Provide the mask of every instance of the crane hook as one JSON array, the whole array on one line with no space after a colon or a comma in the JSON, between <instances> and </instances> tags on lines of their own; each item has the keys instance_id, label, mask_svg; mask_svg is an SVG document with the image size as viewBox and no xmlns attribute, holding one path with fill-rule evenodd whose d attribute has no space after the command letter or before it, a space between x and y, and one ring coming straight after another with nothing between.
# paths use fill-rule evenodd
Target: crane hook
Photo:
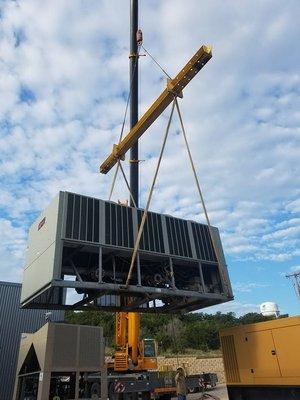
<instances>
[{"instance_id":1,"label":"crane hook","mask_svg":"<svg viewBox=\"0 0 300 400\"><path fill-rule=\"evenodd\" d=\"M136 33L136 39L138 46L141 46L143 42L143 33L141 29L138 29Z\"/></svg>"}]
</instances>

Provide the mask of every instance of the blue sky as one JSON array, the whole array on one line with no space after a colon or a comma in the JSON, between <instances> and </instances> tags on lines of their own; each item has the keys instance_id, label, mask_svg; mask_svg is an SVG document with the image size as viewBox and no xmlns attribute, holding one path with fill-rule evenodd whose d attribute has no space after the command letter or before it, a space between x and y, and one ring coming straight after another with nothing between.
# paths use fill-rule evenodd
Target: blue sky
<instances>
[{"instance_id":1,"label":"blue sky","mask_svg":"<svg viewBox=\"0 0 300 400\"><path fill-rule=\"evenodd\" d=\"M140 0L140 25L144 33L144 44L173 77L201 44L212 43L214 57L186 89L181 104L184 119L211 220L220 229L235 295L235 301L214 309L239 313L257 310L262 301L276 301L283 313L298 314L299 305L290 282L284 277L285 273L300 268L300 166L300 95L300 53L298 43L300 35L300 6L298 0L257 0L254 7L252 1L206 0ZM39 0L1 1L0 54L0 233L0 280L21 281L28 226L59 190L68 190L107 199L112 175L100 176L97 168L119 136L125 105L124 94L128 89L129 0L71 0L44 0L42 8ZM204 221L181 138L177 133L179 125L175 118L152 204L153 210ZM155 166L167 116L167 112L151 128L140 142L142 164L140 176L141 204L144 204ZM140 58L140 115L165 86L165 79L148 56ZM114 199L126 199L128 195L120 177Z\"/></svg>"}]
</instances>

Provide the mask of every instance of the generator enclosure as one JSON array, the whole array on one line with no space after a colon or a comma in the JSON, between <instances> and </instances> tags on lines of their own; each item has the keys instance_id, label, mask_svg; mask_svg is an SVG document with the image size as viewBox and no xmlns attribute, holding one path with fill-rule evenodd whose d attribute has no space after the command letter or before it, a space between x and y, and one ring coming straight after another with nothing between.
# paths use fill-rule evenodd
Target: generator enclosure
<instances>
[{"instance_id":1,"label":"generator enclosure","mask_svg":"<svg viewBox=\"0 0 300 400\"><path fill-rule=\"evenodd\" d=\"M220 337L222 349L228 392L230 400L253 400L270 399L279 400L300 399L300 348L299 344L300 332L300 317L290 317L225 329L220 332Z\"/></svg>"},{"instance_id":2,"label":"generator enclosure","mask_svg":"<svg viewBox=\"0 0 300 400\"><path fill-rule=\"evenodd\" d=\"M213 226L214 247L207 225L152 212L148 213L130 283L125 286L135 242L143 214L143 210L68 192L60 192L30 228L24 273L21 300L22 307L37 308L90 309L155 312L159 309L165 312L190 311L231 300L233 297L218 229ZM214 254L217 247L218 257Z\"/></svg>"},{"instance_id":3,"label":"generator enclosure","mask_svg":"<svg viewBox=\"0 0 300 400\"><path fill-rule=\"evenodd\" d=\"M13 400L33 399L40 400L58 397L71 399L80 398L79 393L83 388L81 382L88 373L100 372L104 377L106 373L105 358L105 348L102 327L75 325L50 322L46 324L35 333L23 333L21 339L18 362L14 395Z\"/></svg>"}]
</instances>

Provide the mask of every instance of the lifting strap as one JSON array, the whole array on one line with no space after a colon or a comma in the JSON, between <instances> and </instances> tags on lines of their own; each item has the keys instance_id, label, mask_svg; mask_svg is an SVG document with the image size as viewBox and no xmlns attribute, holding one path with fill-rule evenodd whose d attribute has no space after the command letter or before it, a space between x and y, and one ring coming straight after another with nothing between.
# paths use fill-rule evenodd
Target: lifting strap
<instances>
[{"instance_id":1,"label":"lifting strap","mask_svg":"<svg viewBox=\"0 0 300 400\"><path fill-rule=\"evenodd\" d=\"M219 248L216 243L214 236L213 231L208 214L203 195L200 185L199 179L196 171L189 144L187 138L186 132L178 102L176 97L175 102L181 126L181 128L188 154L196 185L200 199L202 205L209 231L213 247L216 257L220 274L221 279L223 284L227 286L227 280L224 276L223 270L221 267L221 256L219 250Z\"/></svg>"},{"instance_id":2,"label":"lifting strap","mask_svg":"<svg viewBox=\"0 0 300 400\"><path fill-rule=\"evenodd\" d=\"M126 281L125 287L128 287L132 274L140 242L143 231L144 226L147 216L154 189L161 162L165 147L170 128L171 123L175 107L175 98L172 104L172 108L165 133L160 153L157 165L152 183L150 189L145 209L144 210L141 222L135 244L132 256L128 274Z\"/></svg>"},{"instance_id":3,"label":"lifting strap","mask_svg":"<svg viewBox=\"0 0 300 400\"><path fill-rule=\"evenodd\" d=\"M125 287L128 287L131 279L133 270L135 263L144 226L147 216L155 185L167 139L175 107L178 114L182 132L188 155L195 180L197 189L203 209L209 232L212 244L216 257L221 278L223 285L226 285L228 290L227 280L221 267L221 256L215 239L204 199L199 180L195 167L187 137L186 132L178 102L176 94L174 97L171 112L164 137L162 146L157 165L145 208L143 214L137 237L135 243ZM113 192L119 168L120 168L124 178L132 200L135 206L136 206L125 174L121 164L120 159L118 159L117 167L115 172L109 197L110 201ZM138 48L138 55L141 47L168 78L170 78L170 76L157 60L153 57L147 49L146 49L142 43ZM124 118L121 131L119 142L120 143L122 139L125 123L128 107L132 89L132 79L131 81L130 90L127 101ZM135 63L134 70L136 65Z\"/></svg>"},{"instance_id":4,"label":"lifting strap","mask_svg":"<svg viewBox=\"0 0 300 400\"><path fill-rule=\"evenodd\" d=\"M189 144L187 138L186 132L178 102L177 98L178 97L174 96L171 113L169 119L166 130L160 154L152 183L150 189L147 202L143 214L137 237L135 243L128 274L126 281L125 287L128 287L131 279L133 270L135 263L138 250L144 226L147 216L155 185L161 162L165 147L166 142L169 132L170 126L174 111L175 106L179 117L181 128L188 155L195 180L197 189L204 212L206 221L208 226L210 236L212 244L216 257L218 265L218 269L220 274L221 280L223 285L226 285L227 280L224 275L223 270L221 267L221 256L213 233L213 229L211 225L200 184L200 182L196 171Z\"/></svg>"}]
</instances>

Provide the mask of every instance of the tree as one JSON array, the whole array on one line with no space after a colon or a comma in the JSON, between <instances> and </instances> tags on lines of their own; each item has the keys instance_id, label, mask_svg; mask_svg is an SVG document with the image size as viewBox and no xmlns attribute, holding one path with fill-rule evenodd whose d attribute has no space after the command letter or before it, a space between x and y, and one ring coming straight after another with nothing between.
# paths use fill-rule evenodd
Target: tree
<instances>
[{"instance_id":1,"label":"tree","mask_svg":"<svg viewBox=\"0 0 300 400\"><path fill-rule=\"evenodd\" d=\"M231 326L266 321L272 319L257 313L249 313L239 317L232 313L223 314L219 312L215 314L193 313L180 315L158 314L141 314L141 338L153 338L157 340L159 346L160 352L184 353L187 349L192 349L206 351L220 349L219 334L220 330ZM79 312L69 311L65 313L67 323L99 326L103 327L104 332L107 342L110 346L114 346L115 336L115 314L113 313L94 311L85 311Z\"/></svg>"}]
</instances>

